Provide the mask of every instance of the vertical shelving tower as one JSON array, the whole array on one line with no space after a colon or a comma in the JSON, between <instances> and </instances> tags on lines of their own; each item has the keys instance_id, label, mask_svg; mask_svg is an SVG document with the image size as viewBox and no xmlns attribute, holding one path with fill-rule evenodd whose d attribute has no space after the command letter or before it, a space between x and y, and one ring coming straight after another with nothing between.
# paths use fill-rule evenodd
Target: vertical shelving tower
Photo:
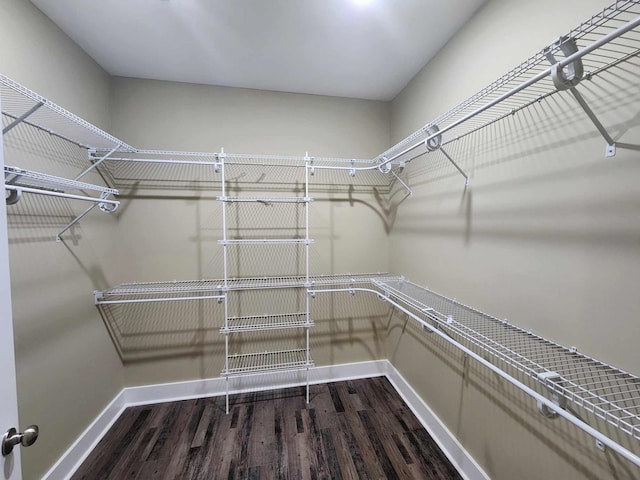
<instances>
[{"instance_id":1,"label":"vertical shelving tower","mask_svg":"<svg viewBox=\"0 0 640 480\"><path fill-rule=\"evenodd\" d=\"M304 165L296 168L304 168L304 196L273 197L251 196L228 196L227 169L232 166L223 150L218 156L217 168L221 175L221 196L217 199L222 202L222 238L219 242L223 250L223 284L220 288L224 298L224 323L220 331L225 337L225 359L222 374L226 381L226 412L229 413L230 379L239 377L252 376L277 371L306 370L306 401L309 402L309 368L314 365L310 352L310 328L314 325L310 315L310 302L307 290L310 286L310 256L309 217L310 212L309 181L311 160L307 158ZM234 208L236 212L253 210L260 213L252 219L257 222L266 222L266 230L270 220L287 222L287 218L269 219L265 209L275 206L293 208L296 213L302 210L302 216L294 215L295 225L290 226L297 232L300 228L300 216L304 222L304 237L298 234L283 237L270 235L260 238L250 235L245 239L239 226L234 239L230 234L230 207ZM266 339L267 349L256 352L231 352L242 347L241 336L257 332L281 332L286 339L289 330L299 330L299 344L294 348L276 348ZM297 268L287 272L278 271L280 260L287 260L286 256L269 255L268 246L280 249L292 246L296 249L303 248L302 259L295 256ZM230 256L239 261L241 254L250 251L249 258L257 258L252 277L246 277L238 270L238 276L230 274ZM296 308L283 308L278 299L292 291L294 298L300 299ZM283 288L278 279L282 274L297 279L294 287ZM244 305L256 304L255 297L264 313L243 314ZM243 302L243 295L254 295L252 302ZM255 226L249 226L248 230L261 229Z\"/></svg>"}]
</instances>

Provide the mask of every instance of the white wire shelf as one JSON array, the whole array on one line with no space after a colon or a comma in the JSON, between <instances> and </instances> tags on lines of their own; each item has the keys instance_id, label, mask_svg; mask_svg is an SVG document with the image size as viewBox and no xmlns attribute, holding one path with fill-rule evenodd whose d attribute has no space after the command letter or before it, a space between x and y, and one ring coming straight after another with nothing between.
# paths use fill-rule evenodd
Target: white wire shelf
<instances>
[{"instance_id":1,"label":"white wire shelf","mask_svg":"<svg viewBox=\"0 0 640 480\"><path fill-rule=\"evenodd\" d=\"M636 27L640 22L640 0L618 0L569 32L463 102L438 117L373 159L334 158L328 157L237 154L218 152L161 151L136 149L7 77L0 75L0 94L2 98L2 113L16 122L28 115L22 122L61 137L96 152L95 159L115 149L116 153L103 161L99 167L115 184L130 187L148 179L150 187L160 187L178 182L185 187L193 187L194 182L216 183L215 170L222 160L227 164L264 172L265 167L277 167L316 168L313 184L330 188L342 185L355 185L389 189L396 179L393 175L379 172L376 167L387 159L396 158L395 166L416 156L410 152L405 155L401 153L437 135L432 127L438 127L444 145L540 101L557 92L551 76L551 56L557 57L561 63L567 58L561 49L574 40L578 49L584 52L579 59L584 67L584 79L590 79L612 67L637 56L640 51L640 34ZM233 179L239 183L256 182L253 174ZM175 166L196 165L196 171L186 168L186 173L177 172ZM273 185L282 184L283 179L275 179ZM205 166L208 173L201 173L200 166ZM621 33L612 36L619 28Z\"/></svg>"},{"instance_id":2,"label":"white wire shelf","mask_svg":"<svg viewBox=\"0 0 640 480\"><path fill-rule=\"evenodd\" d=\"M266 205L274 203L307 203L314 200L310 197L273 197L269 198L265 197L227 197L216 197L218 200L231 203L239 203L243 202L254 203L260 203Z\"/></svg>"},{"instance_id":3,"label":"white wire shelf","mask_svg":"<svg viewBox=\"0 0 640 480\"><path fill-rule=\"evenodd\" d=\"M11 166L4 166L5 184L20 187L48 190L57 192L78 191L93 191L105 194L118 195L118 190L110 188L73 180L46 174L27 170Z\"/></svg>"},{"instance_id":4,"label":"white wire shelf","mask_svg":"<svg viewBox=\"0 0 640 480\"><path fill-rule=\"evenodd\" d=\"M222 370L222 375L227 377L232 376L250 375L252 374L272 371L285 370L305 369L313 366L313 362L310 358L307 360L307 349L291 350L277 351L243 354L229 355L228 360L228 368Z\"/></svg>"},{"instance_id":5,"label":"white wire shelf","mask_svg":"<svg viewBox=\"0 0 640 480\"><path fill-rule=\"evenodd\" d=\"M298 239L266 238L253 238L249 239L236 239L218 240L218 243L222 245L249 245L272 244L282 244L286 245L291 244L301 244L308 245L314 242L312 239Z\"/></svg>"},{"instance_id":6,"label":"white wire shelf","mask_svg":"<svg viewBox=\"0 0 640 480\"><path fill-rule=\"evenodd\" d=\"M640 33L635 26L640 19L640 0L618 0L564 35L560 39L529 58L513 69L461 103L430 122L375 158L376 162L396 157L407 160L407 155L401 153L427 139L437 137L432 127L437 127L442 134L441 141L442 146L447 144L534 104L557 92L550 73L551 62L547 59L550 54L562 61L566 58L560 49L573 39L579 50L591 47L619 28L627 26L632 28L619 36L596 48L581 58L584 69L584 79L591 79L613 66L637 56L640 51ZM528 83L539 76L536 82ZM506 94L513 94L505 98Z\"/></svg>"},{"instance_id":7,"label":"white wire shelf","mask_svg":"<svg viewBox=\"0 0 640 480\"><path fill-rule=\"evenodd\" d=\"M306 312L295 313L233 317L228 317L228 327L221 327L221 333L247 332L252 331L277 330L300 328L309 328L315 324L312 320L307 321L307 316Z\"/></svg>"},{"instance_id":8,"label":"white wire shelf","mask_svg":"<svg viewBox=\"0 0 640 480\"><path fill-rule=\"evenodd\" d=\"M134 148L90 123L22 85L1 74L0 75L0 94L3 114L14 121L22 119L26 113L32 112L22 120L25 124L59 137L88 149L103 149L110 150L116 147L124 151L134 151Z\"/></svg>"},{"instance_id":9,"label":"white wire shelf","mask_svg":"<svg viewBox=\"0 0 640 480\"><path fill-rule=\"evenodd\" d=\"M352 275L348 274L326 275L310 275L308 283L305 276L258 277L248 278L237 278L228 280L228 290L234 290L268 289L273 288L289 288L293 287L300 288L306 287L327 286L363 285L370 284L373 278L398 278L384 273L375 273L371 274L362 274Z\"/></svg>"},{"instance_id":10,"label":"white wire shelf","mask_svg":"<svg viewBox=\"0 0 640 480\"><path fill-rule=\"evenodd\" d=\"M281 156L275 155L254 155L213 152L188 152L145 150L137 150L123 155L116 153L109 156L102 164L114 184L122 188L127 187L164 188L168 185L174 188L181 186L192 188L198 185L208 189L219 185L221 160L224 159L225 168L231 169L229 178L238 184L251 184L266 193L264 197L272 197L274 191L280 192L297 183L304 183L305 170L310 164L310 181L314 186L315 191L331 189L351 185L362 187L373 187L386 191L395 180L393 176L384 174L377 170L360 170L353 178L347 173L350 168L362 169L374 166L373 160L359 159ZM94 155L96 159L109 152L105 149L96 151ZM336 171L324 169L343 169ZM226 195L231 198L237 195Z\"/></svg>"},{"instance_id":11,"label":"white wire shelf","mask_svg":"<svg viewBox=\"0 0 640 480\"><path fill-rule=\"evenodd\" d=\"M310 275L308 284L306 276L257 277L228 279L226 288L223 279L197 280L190 280L138 283L124 283L109 289L94 292L95 302L98 306L102 302L142 298L142 297L161 300L166 299L171 300L174 296L185 297L190 297L197 301L200 296L216 295L229 290L243 290L281 288L304 288L308 286L333 286L370 284L373 279L393 279L400 278L379 272L377 273L321 275Z\"/></svg>"},{"instance_id":12,"label":"white wire shelf","mask_svg":"<svg viewBox=\"0 0 640 480\"><path fill-rule=\"evenodd\" d=\"M71 220L55 237L56 241L61 241L61 236L96 207L105 212L113 213L118 207L120 202L108 197L118 194L118 190L78 181L9 166L4 166L4 188L10 193L6 198L6 205L15 205L20 201L23 193L57 197L88 202L92 202L91 206ZM99 192L99 197L87 195L86 191Z\"/></svg>"},{"instance_id":13,"label":"white wire shelf","mask_svg":"<svg viewBox=\"0 0 640 480\"><path fill-rule=\"evenodd\" d=\"M562 346L502 320L493 317L402 279L384 280L377 279L372 282L387 295L412 309L419 315L427 318L432 324L457 340L467 343L476 349L489 354L500 364L505 364L540 382L548 389L555 392L635 438L640 440L640 378L629 373L579 353L575 349ZM557 374L553 380L545 378L545 374Z\"/></svg>"}]
</instances>

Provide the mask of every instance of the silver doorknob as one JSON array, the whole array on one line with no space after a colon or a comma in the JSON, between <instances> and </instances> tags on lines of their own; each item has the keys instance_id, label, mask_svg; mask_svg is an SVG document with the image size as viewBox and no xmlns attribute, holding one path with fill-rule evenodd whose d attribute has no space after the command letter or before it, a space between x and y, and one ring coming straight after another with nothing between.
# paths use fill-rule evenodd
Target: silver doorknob
<instances>
[{"instance_id":1,"label":"silver doorknob","mask_svg":"<svg viewBox=\"0 0 640 480\"><path fill-rule=\"evenodd\" d=\"M35 443L39 434L39 429L37 425L31 425L25 429L23 433L17 432L15 428L10 428L4 435L2 439L2 456L7 456L12 452L14 447L19 444L25 447L29 447Z\"/></svg>"}]
</instances>

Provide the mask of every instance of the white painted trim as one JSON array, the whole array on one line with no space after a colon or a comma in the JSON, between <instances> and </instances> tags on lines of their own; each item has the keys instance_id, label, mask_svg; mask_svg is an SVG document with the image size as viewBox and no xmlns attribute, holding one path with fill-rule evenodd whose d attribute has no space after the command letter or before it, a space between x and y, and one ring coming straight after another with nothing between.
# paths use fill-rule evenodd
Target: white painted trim
<instances>
[{"instance_id":1,"label":"white painted trim","mask_svg":"<svg viewBox=\"0 0 640 480\"><path fill-rule=\"evenodd\" d=\"M208 379L124 388L45 475L42 480L69 479L126 408L131 406L222 395L226 394L226 382L224 378ZM430 434L466 480L485 480L489 478L468 454L446 427L387 359L337 365L314 367L309 370L309 382L315 384L381 376L386 376ZM249 377L243 377L232 380L231 391L235 393L246 391L259 391L304 385L306 381L306 371L272 372Z\"/></svg>"},{"instance_id":2,"label":"white painted trim","mask_svg":"<svg viewBox=\"0 0 640 480\"><path fill-rule=\"evenodd\" d=\"M124 388L123 393L126 405L131 406L222 395L226 394L226 382L224 378L218 378ZM385 360L377 360L337 365L314 367L309 370L309 380L311 384L315 384L385 375L387 371L389 362ZM238 393L250 391L262 391L304 385L306 381L306 370L301 370L294 371L262 373L258 375L231 379L230 389L232 393Z\"/></svg>"},{"instance_id":3,"label":"white painted trim","mask_svg":"<svg viewBox=\"0 0 640 480\"><path fill-rule=\"evenodd\" d=\"M42 478L44 480L55 480L68 479L80 466L97 445L102 438L124 411L127 406L124 400L124 389L114 398L77 439Z\"/></svg>"},{"instance_id":4,"label":"white painted trim","mask_svg":"<svg viewBox=\"0 0 640 480\"><path fill-rule=\"evenodd\" d=\"M490 480L490 478L468 453L453 434L424 401L420 396L395 368L392 364L388 362L387 378L434 440L456 468L463 478L467 480Z\"/></svg>"}]
</instances>

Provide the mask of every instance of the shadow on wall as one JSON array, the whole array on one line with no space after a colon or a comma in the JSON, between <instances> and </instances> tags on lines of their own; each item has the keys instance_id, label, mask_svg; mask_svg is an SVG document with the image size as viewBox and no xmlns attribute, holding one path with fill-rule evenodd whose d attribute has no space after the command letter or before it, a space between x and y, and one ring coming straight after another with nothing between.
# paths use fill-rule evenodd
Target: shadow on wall
<instances>
[{"instance_id":1,"label":"shadow on wall","mask_svg":"<svg viewBox=\"0 0 640 480\"><path fill-rule=\"evenodd\" d=\"M126 195L130 189L136 188L141 191L148 190L181 190L215 192L221 192L222 174L214 168L214 163L210 156L201 158L199 164L157 163L143 163L105 160L98 169ZM258 158L254 159L249 156L245 159L229 159L225 164L225 186L227 196L239 196L247 191L261 192L261 196L280 195L287 193L303 196L305 180L305 162L284 161L280 164L274 164L274 159L268 162L269 168L265 168L265 161ZM366 171L358 171L353 177L345 170L327 170L317 168L309 178L310 193L345 193L351 185L361 191L371 193L374 188L385 191L389 189L395 179L374 169ZM181 161L180 154L174 158L158 155L154 159L166 161L176 160Z\"/></svg>"},{"instance_id":2,"label":"shadow on wall","mask_svg":"<svg viewBox=\"0 0 640 480\"><path fill-rule=\"evenodd\" d=\"M441 152L437 151L415 160L407 168L406 177L414 190L414 199L394 228L394 232L463 238L468 245L473 237L483 237L559 243L589 242L599 244L614 242L623 247L637 246L637 231L629 227L628 221L614 221L627 214L631 220L638 210L637 192L623 180L639 173L634 152L640 149L638 141L640 86L634 79L640 72L640 65L627 63L625 67L614 67L579 87L608 131L617 142L618 152L614 158L605 158L605 141L569 92L557 93L475 132L447 143L447 151L472 178L468 190L462 190L463 179Z\"/></svg>"},{"instance_id":3,"label":"shadow on wall","mask_svg":"<svg viewBox=\"0 0 640 480\"><path fill-rule=\"evenodd\" d=\"M107 276L102 267L101 252L96 251L104 246L105 241L99 237L100 245L92 244L83 233L82 222L76 223L62 235L61 242L56 242L56 238L72 221L94 203L29 193L22 193L17 203L7 206L7 220L12 264L23 264L25 272L33 268L33 262L43 262L38 271L32 270L36 277L54 273L56 268L72 268L64 271L70 274L74 267L68 267L64 252L70 255L71 261L89 281L95 290L108 287ZM74 178L88 166L87 150L47 133L20 124L4 135L4 157L6 165L65 178ZM85 219L107 228L110 224L104 220L113 221L113 217L97 208ZM97 173L91 172L82 181L98 184L103 181ZM3 125L7 120L3 115Z\"/></svg>"},{"instance_id":4,"label":"shadow on wall","mask_svg":"<svg viewBox=\"0 0 640 480\"><path fill-rule=\"evenodd\" d=\"M205 376L217 375L223 369L225 345L224 335L220 331L224 323L224 304L214 299L99 305L99 310L123 363L137 363L169 358L206 356L210 362L201 374ZM348 361L363 361L384 358L384 322L388 317L388 305L382 302L370 302L362 296L353 297L347 294L320 294L311 302L311 318L315 324L311 329L312 354L317 364L330 364ZM276 313L304 311L306 288L229 291L228 308L230 317L257 316L270 312ZM230 353L237 354L305 348L304 328L285 330L267 330L230 335ZM358 357L349 360L350 350Z\"/></svg>"}]
</instances>

